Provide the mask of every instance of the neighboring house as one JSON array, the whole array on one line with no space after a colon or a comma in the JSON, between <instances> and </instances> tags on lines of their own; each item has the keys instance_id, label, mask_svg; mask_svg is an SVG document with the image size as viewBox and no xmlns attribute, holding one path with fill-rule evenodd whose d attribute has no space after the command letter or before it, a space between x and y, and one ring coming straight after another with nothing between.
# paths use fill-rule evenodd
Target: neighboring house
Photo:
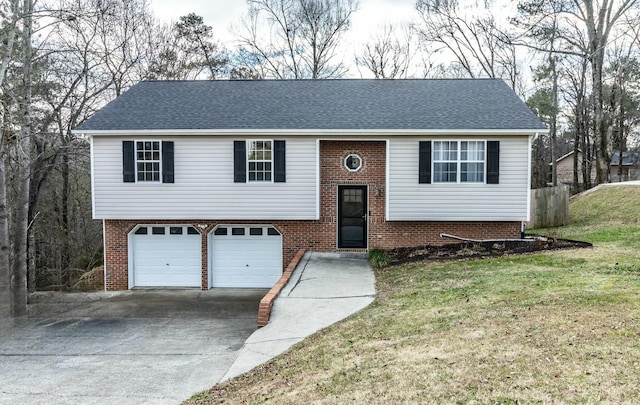
<instances>
[{"instance_id":1,"label":"neighboring house","mask_svg":"<svg viewBox=\"0 0 640 405\"><path fill-rule=\"evenodd\" d=\"M574 180L574 151L572 151L556 159L557 182L567 184L573 186ZM583 156L583 152L579 150L577 158L578 160L578 189L573 192L578 192L584 189L584 184L582 170ZM594 166L591 171L591 184L595 184L596 172Z\"/></svg>"},{"instance_id":2,"label":"neighboring house","mask_svg":"<svg viewBox=\"0 0 640 405\"><path fill-rule=\"evenodd\" d=\"M532 136L548 130L502 80L492 79L446 80L144 81L127 91L74 130L91 139L93 208L94 218L104 220L106 290L140 287L270 287L278 280L285 266L299 249L330 252L365 253L371 249L451 243L439 235L445 233L472 238L518 238L529 215L530 143Z\"/></svg>"},{"instance_id":3,"label":"neighboring house","mask_svg":"<svg viewBox=\"0 0 640 405\"><path fill-rule=\"evenodd\" d=\"M636 180L640 177L638 169L640 166L640 153L636 152L622 151L622 159L620 159L620 151L613 151L611 156L610 171L610 182L618 182Z\"/></svg>"},{"instance_id":4,"label":"neighboring house","mask_svg":"<svg viewBox=\"0 0 640 405\"><path fill-rule=\"evenodd\" d=\"M615 182L636 180L640 177L640 173L638 169L640 166L640 153L625 151L622 152L622 163L620 164L620 151L613 151L611 155L611 160L609 174L609 182ZM571 151L556 160L557 180L562 183L572 185L574 181L573 174L574 151ZM582 151L578 151L578 188L577 192L584 189L583 183L582 169L581 171L583 155ZM595 166L591 171L591 184L595 184L596 179Z\"/></svg>"}]
</instances>

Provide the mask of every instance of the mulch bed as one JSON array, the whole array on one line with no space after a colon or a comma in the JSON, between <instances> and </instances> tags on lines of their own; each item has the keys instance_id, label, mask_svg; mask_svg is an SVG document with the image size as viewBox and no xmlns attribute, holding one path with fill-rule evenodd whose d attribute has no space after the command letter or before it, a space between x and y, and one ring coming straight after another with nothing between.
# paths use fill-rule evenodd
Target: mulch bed
<instances>
[{"instance_id":1,"label":"mulch bed","mask_svg":"<svg viewBox=\"0 0 640 405\"><path fill-rule=\"evenodd\" d=\"M437 246L429 245L414 247L399 248L386 251L392 265L428 260L444 260L467 259L489 257L494 257L513 254L520 254L540 251L573 248L581 248L592 247L592 243L534 235L528 235L524 240L463 242Z\"/></svg>"}]
</instances>

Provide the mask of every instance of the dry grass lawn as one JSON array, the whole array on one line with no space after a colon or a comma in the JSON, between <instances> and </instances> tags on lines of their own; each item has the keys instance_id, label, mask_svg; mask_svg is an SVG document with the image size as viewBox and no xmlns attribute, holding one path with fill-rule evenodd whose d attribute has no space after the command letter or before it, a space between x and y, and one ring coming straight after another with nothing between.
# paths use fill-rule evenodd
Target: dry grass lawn
<instances>
[{"instance_id":1,"label":"dry grass lawn","mask_svg":"<svg viewBox=\"0 0 640 405\"><path fill-rule=\"evenodd\" d=\"M248 373L195 396L187 403L198 404L231 403L342 403L640 403L640 205L636 208L640 187L615 187L585 196L572 204L573 225L551 231L556 235L595 243L595 248L445 263L421 263L387 268L377 271L378 298L371 306L348 319L305 340L283 355Z\"/></svg>"}]
</instances>

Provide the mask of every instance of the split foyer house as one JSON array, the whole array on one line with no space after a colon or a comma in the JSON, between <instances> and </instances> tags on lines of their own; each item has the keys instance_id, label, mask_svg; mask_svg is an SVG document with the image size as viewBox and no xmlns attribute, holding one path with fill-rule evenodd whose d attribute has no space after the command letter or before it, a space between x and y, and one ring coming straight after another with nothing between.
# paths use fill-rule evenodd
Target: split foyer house
<instances>
[{"instance_id":1,"label":"split foyer house","mask_svg":"<svg viewBox=\"0 0 640 405\"><path fill-rule=\"evenodd\" d=\"M74 130L91 140L93 215L104 222L105 284L108 290L142 287L272 287L298 249L329 252L365 253L371 249L449 243L440 236L441 232L477 239L518 238L529 215L530 143L533 136L548 130L502 80L492 79L413 80L147 81L135 85Z\"/></svg>"}]
</instances>

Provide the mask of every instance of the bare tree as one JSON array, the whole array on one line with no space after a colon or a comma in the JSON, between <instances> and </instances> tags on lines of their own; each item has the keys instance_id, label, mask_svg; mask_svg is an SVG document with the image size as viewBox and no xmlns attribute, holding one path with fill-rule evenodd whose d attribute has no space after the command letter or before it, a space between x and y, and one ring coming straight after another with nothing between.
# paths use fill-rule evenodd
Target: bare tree
<instances>
[{"instance_id":1,"label":"bare tree","mask_svg":"<svg viewBox=\"0 0 640 405\"><path fill-rule=\"evenodd\" d=\"M7 203L7 180L5 160L7 147L6 143L4 115L5 106L0 104L0 318L7 317L12 314L11 274L11 263L10 258L11 250L10 246L9 209ZM1 29L6 31L6 38L0 42L0 102L4 99L4 86L8 68L13 56L15 40L18 33L18 24L20 20L19 0L12 0L8 5L4 3L0 5Z\"/></svg>"},{"instance_id":2,"label":"bare tree","mask_svg":"<svg viewBox=\"0 0 640 405\"><path fill-rule=\"evenodd\" d=\"M589 58L592 71L592 91L594 115L594 123L595 131L594 136L596 156L596 182L601 183L607 182L610 161L608 141L603 111L604 98L603 93L603 74L605 55L612 31L623 16L638 4L638 0L604 0L600 1L588 0L575 1L575 10L572 14L582 21L586 28L588 43Z\"/></svg>"},{"instance_id":3,"label":"bare tree","mask_svg":"<svg viewBox=\"0 0 640 405\"><path fill-rule=\"evenodd\" d=\"M33 136L35 151L32 161L29 203L29 222L34 224L31 233L34 244L30 250L35 266L31 266L29 273L30 288L34 288L45 268L55 267L61 275L57 284L62 288L69 288L74 282L71 269L78 266L79 261L93 263L86 256L95 256L94 252L101 247L99 222L90 220L90 212L79 205L86 204L90 185L87 177L84 181L77 176L88 175L89 149L87 141L77 137L70 131L100 107L146 75L149 57L154 55L148 49L148 44L153 43L156 26L145 1L121 0L67 0L61 4L63 11L57 24L52 28L44 45L52 51L42 54L42 88L48 90L40 92L41 104L46 106L38 121L39 130Z\"/></svg>"},{"instance_id":4,"label":"bare tree","mask_svg":"<svg viewBox=\"0 0 640 405\"><path fill-rule=\"evenodd\" d=\"M350 27L350 18L357 8L357 0L248 0L249 12L242 22L242 26L239 30L238 39L245 53L249 54L255 64L249 67L262 72L261 76L281 79L328 78L342 76L346 70L342 62L336 60L336 51L340 38Z\"/></svg>"},{"instance_id":5,"label":"bare tree","mask_svg":"<svg viewBox=\"0 0 640 405\"><path fill-rule=\"evenodd\" d=\"M15 317L25 316L27 312L27 270L28 220L28 205L30 181L30 177L32 126L32 65L32 51L31 40L33 25L33 0L23 0L22 11L23 25L22 29L23 45L22 70L23 90L20 100L21 123L20 138L16 144L17 174L17 190L15 198L14 220L12 232L13 238L13 260L11 264L11 314Z\"/></svg>"},{"instance_id":6,"label":"bare tree","mask_svg":"<svg viewBox=\"0 0 640 405\"><path fill-rule=\"evenodd\" d=\"M517 88L520 74L517 61L515 45L511 43L510 37L497 25L496 21L489 8L491 2L485 0L484 7L455 0L417 0L416 6L420 19L420 23L416 25L416 30L427 45L435 47L435 51L444 52L451 56L457 65L465 72L468 77L481 77L504 78L514 90Z\"/></svg>"},{"instance_id":7,"label":"bare tree","mask_svg":"<svg viewBox=\"0 0 640 405\"><path fill-rule=\"evenodd\" d=\"M362 50L355 58L356 65L366 69L373 74L375 78L383 79L406 78L412 76L412 72L410 71L415 53L413 45L411 27L402 27L400 33L397 32L397 27L393 25L385 25L379 32L375 34L371 41L364 45Z\"/></svg>"},{"instance_id":8,"label":"bare tree","mask_svg":"<svg viewBox=\"0 0 640 405\"><path fill-rule=\"evenodd\" d=\"M610 162L609 147L610 143L604 112L604 71L607 51L613 39L623 31L622 23L626 21L638 21L639 0L531 0L521 2L518 6L521 16L527 17L519 20L520 24L531 37L543 37L545 29L553 24L557 37L564 44L556 52L587 58L591 74L590 83L592 111L590 115L592 122L594 147L596 166L596 183L607 182ZM528 45L535 49L537 44Z\"/></svg>"}]
</instances>

